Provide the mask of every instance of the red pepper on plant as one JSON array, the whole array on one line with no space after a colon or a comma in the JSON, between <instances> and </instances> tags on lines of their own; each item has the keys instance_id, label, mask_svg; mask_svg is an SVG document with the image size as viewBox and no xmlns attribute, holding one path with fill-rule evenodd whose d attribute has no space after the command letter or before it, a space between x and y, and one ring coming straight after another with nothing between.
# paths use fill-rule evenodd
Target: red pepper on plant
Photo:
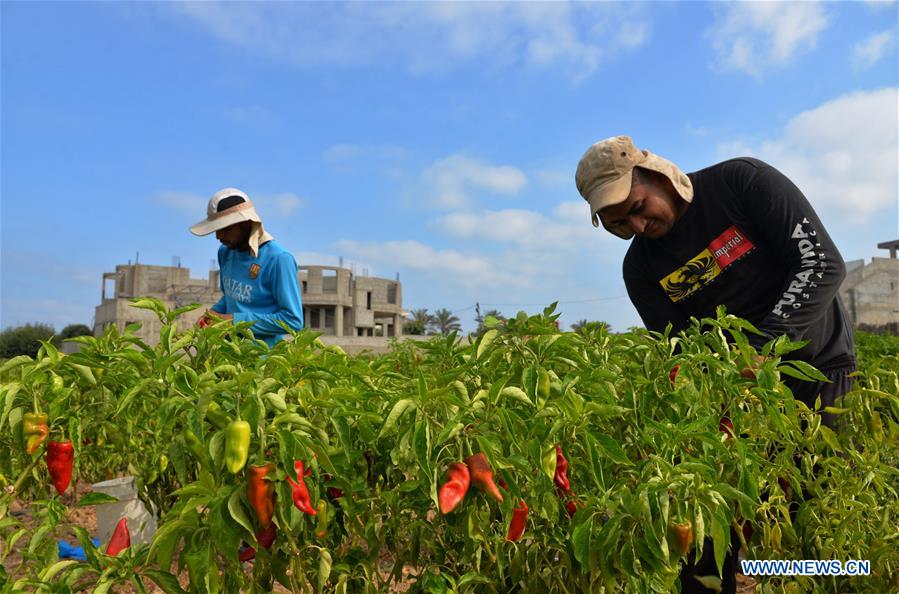
<instances>
[{"instance_id":1,"label":"red pepper on plant","mask_svg":"<svg viewBox=\"0 0 899 594\"><path fill-rule=\"evenodd\" d=\"M489 463L484 453L479 453L469 457L465 460L470 472L470 481L476 488L487 493L499 502L503 502L503 497L494 481L494 475Z\"/></svg>"},{"instance_id":2,"label":"red pepper on plant","mask_svg":"<svg viewBox=\"0 0 899 594\"><path fill-rule=\"evenodd\" d=\"M260 528L255 535L258 542L265 550L269 550L275 540L277 532L275 524L271 523L268 527Z\"/></svg>"},{"instance_id":3,"label":"red pepper on plant","mask_svg":"<svg viewBox=\"0 0 899 594\"><path fill-rule=\"evenodd\" d=\"M238 557L239 561L244 562L249 561L255 558L255 549L250 546L246 546L245 548L241 548L238 553Z\"/></svg>"},{"instance_id":4,"label":"red pepper on plant","mask_svg":"<svg viewBox=\"0 0 899 594\"><path fill-rule=\"evenodd\" d=\"M689 522L672 523L669 528L672 538L672 545L674 550L677 554L682 556L688 553L693 542L693 535L692 524Z\"/></svg>"},{"instance_id":5,"label":"red pepper on plant","mask_svg":"<svg viewBox=\"0 0 899 594\"><path fill-rule=\"evenodd\" d=\"M726 441L730 442L733 440L735 433L735 429L733 423L729 417L725 415L720 419L718 428L720 432L723 432L727 434Z\"/></svg>"},{"instance_id":6,"label":"red pepper on plant","mask_svg":"<svg viewBox=\"0 0 899 594\"><path fill-rule=\"evenodd\" d=\"M130 534L127 525L126 517L122 517L117 524L107 546L106 554L112 556L116 556L123 550L130 547Z\"/></svg>"},{"instance_id":7,"label":"red pepper on plant","mask_svg":"<svg viewBox=\"0 0 899 594\"><path fill-rule=\"evenodd\" d=\"M275 487L273 482L266 480L267 475L275 470L274 462L262 465L251 466L249 470L249 477L247 489L247 497L251 507L255 510L259 523L265 529L270 525L274 511L274 505Z\"/></svg>"},{"instance_id":8,"label":"red pepper on plant","mask_svg":"<svg viewBox=\"0 0 899 594\"><path fill-rule=\"evenodd\" d=\"M57 491L60 495L67 489L71 481L74 458L74 449L71 441L49 441L46 453L46 461L49 473L53 483Z\"/></svg>"},{"instance_id":9,"label":"red pepper on plant","mask_svg":"<svg viewBox=\"0 0 899 594\"><path fill-rule=\"evenodd\" d=\"M295 507L305 513L311 515L316 515L317 513L311 503L311 499L304 478L306 474L304 471L304 462L301 460L296 460L294 466L297 477L295 482L289 475L287 479L292 488L292 497Z\"/></svg>"},{"instance_id":10,"label":"red pepper on plant","mask_svg":"<svg viewBox=\"0 0 899 594\"><path fill-rule=\"evenodd\" d=\"M513 515L507 534L507 540L513 542L519 540L523 534L526 526L526 521L529 509L525 501L521 500L518 506L513 509Z\"/></svg>"},{"instance_id":11,"label":"red pepper on plant","mask_svg":"<svg viewBox=\"0 0 899 594\"><path fill-rule=\"evenodd\" d=\"M447 514L457 507L464 499L467 493L470 483L470 475L468 467L463 463L459 462L455 462L449 465L447 472L447 481L441 486L438 496L440 510L442 514Z\"/></svg>"},{"instance_id":12,"label":"red pepper on plant","mask_svg":"<svg viewBox=\"0 0 899 594\"><path fill-rule=\"evenodd\" d=\"M571 488L569 479L567 475L568 469L568 463L563 453L560 445L556 445L556 466L554 478L554 482L557 488L566 493L570 492Z\"/></svg>"},{"instance_id":13,"label":"red pepper on plant","mask_svg":"<svg viewBox=\"0 0 899 594\"><path fill-rule=\"evenodd\" d=\"M680 369L680 366L681 365L677 364L670 370L669 375L669 379L672 386L674 386L676 378Z\"/></svg>"}]
</instances>

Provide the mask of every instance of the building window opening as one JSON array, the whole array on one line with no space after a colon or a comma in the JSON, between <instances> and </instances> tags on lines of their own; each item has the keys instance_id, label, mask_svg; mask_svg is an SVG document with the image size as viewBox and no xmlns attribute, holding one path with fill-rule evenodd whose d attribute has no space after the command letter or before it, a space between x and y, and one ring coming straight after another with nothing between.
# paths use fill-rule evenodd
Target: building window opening
<instances>
[{"instance_id":1,"label":"building window opening","mask_svg":"<svg viewBox=\"0 0 899 594\"><path fill-rule=\"evenodd\" d=\"M326 269L322 271L322 289L323 293L337 293L337 274L336 270L328 270Z\"/></svg>"}]
</instances>

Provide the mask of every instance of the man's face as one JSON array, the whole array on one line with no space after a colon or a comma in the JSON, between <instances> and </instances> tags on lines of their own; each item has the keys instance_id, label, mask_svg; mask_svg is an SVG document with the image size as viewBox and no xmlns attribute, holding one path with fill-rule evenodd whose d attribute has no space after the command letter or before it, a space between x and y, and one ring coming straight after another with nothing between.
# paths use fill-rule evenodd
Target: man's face
<instances>
[{"instance_id":1,"label":"man's face","mask_svg":"<svg viewBox=\"0 0 899 594\"><path fill-rule=\"evenodd\" d=\"M252 226L252 221L245 221L237 223L216 231L216 238L223 244L230 249L243 250L248 247L248 241Z\"/></svg>"},{"instance_id":2,"label":"man's face","mask_svg":"<svg viewBox=\"0 0 899 594\"><path fill-rule=\"evenodd\" d=\"M670 188L665 185L653 183L642 183L632 187L627 199L621 203L603 208L599 213L606 227L615 231L653 239L658 239L667 235L682 212L685 202Z\"/></svg>"}]
</instances>

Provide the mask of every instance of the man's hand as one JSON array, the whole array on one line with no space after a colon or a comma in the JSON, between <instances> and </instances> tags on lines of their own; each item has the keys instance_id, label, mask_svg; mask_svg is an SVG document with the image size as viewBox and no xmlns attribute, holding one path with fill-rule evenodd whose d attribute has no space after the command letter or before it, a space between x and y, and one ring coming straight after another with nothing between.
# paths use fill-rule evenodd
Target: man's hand
<instances>
[{"instance_id":1,"label":"man's hand","mask_svg":"<svg viewBox=\"0 0 899 594\"><path fill-rule=\"evenodd\" d=\"M230 321L233 320L233 314L220 313L208 308L198 322L201 327L205 327L205 326L220 320L226 320Z\"/></svg>"}]
</instances>

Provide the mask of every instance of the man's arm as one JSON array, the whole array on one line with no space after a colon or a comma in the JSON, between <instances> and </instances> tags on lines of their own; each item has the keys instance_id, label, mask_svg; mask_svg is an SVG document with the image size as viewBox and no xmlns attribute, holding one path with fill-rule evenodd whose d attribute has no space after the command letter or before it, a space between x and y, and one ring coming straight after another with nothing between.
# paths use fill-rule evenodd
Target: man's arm
<instances>
[{"instance_id":1,"label":"man's arm","mask_svg":"<svg viewBox=\"0 0 899 594\"><path fill-rule=\"evenodd\" d=\"M233 319L234 323L247 321L254 322L252 329L255 334L261 336L280 335L286 333L278 322L284 322L291 330L300 331L303 327L303 317L301 299L297 276L297 265L292 255L288 253L282 253L277 257L272 275L272 291L279 308L276 312L268 313L241 312L234 314Z\"/></svg>"},{"instance_id":2,"label":"man's arm","mask_svg":"<svg viewBox=\"0 0 899 594\"><path fill-rule=\"evenodd\" d=\"M846 274L844 261L811 205L799 189L785 176L776 169L759 161L753 161L757 169L742 194L744 208L762 242L787 264L788 273L774 307L756 327L770 338L785 334L793 341L802 340L809 328L819 320L831 305ZM757 346L764 343L765 339L753 335L748 338Z\"/></svg>"}]
</instances>

